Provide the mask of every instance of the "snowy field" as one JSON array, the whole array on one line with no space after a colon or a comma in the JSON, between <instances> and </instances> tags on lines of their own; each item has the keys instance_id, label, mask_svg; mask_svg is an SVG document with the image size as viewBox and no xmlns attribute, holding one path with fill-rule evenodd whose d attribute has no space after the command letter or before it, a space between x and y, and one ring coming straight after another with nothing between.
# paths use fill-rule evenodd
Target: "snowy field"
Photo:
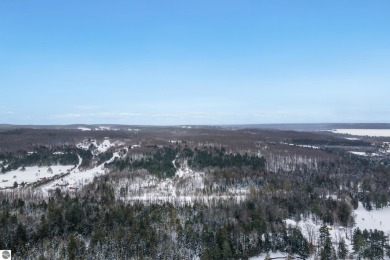
<instances>
[{"instance_id":1,"label":"snowy field","mask_svg":"<svg viewBox=\"0 0 390 260\"><path fill-rule=\"evenodd\" d=\"M354 137L346 137L345 139L353 141L357 141L361 139Z\"/></svg>"},{"instance_id":2,"label":"snowy field","mask_svg":"<svg viewBox=\"0 0 390 260\"><path fill-rule=\"evenodd\" d=\"M356 136L362 136L381 137L390 137L390 129L334 129L329 131L340 134L348 134Z\"/></svg>"},{"instance_id":3,"label":"snowy field","mask_svg":"<svg viewBox=\"0 0 390 260\"><path fill-rule=\"evenodd\" d=\"M78 130L85 131L93 131L91 130L98 131L107 131L111 130L116 131L119 129L114 129L108 126L100 126L95 128L91 129L93 128L83 127L78 127Z\"/></svg>"},{"instance_id":4,"label":"snowy field","mask_svg":"<svg viewBox=\"0 0 390 260\"><path fill-rule=\"evenodd\" d=\"M13 187L15 180L19 185L23 182L27 183L31 183L48 178L50 178L56 175L65 173L74 167L72 164L67 166L59 166L41 167L35 166L29 167L25 167L25 171L20 168L18 170L10 171L0 175L0 188Z\"/></svg>"},{"instance_id":5,"label":"snowy field","mask_svg":"<svg viewBox=\"0 0 390 260\"><path fill-rule=\"evenodd\" d=\"M41 188L44 194L47 194L50 190L54 190L58 187L62 187L64 189L77 189L93 181L95 176L99 176L105 173L104 164L112 162L115 158L119 157L118 153L114 153L113 157L105 162L91 169L85 170L80 170L79 167L82 161L79 156L79 164L75 169L70 172L70 174L58 180L56 180L41 186Z\"/></svg>"},{"instance_id":6,"label":"snowy field","mask_svg":"<svg viewBox=\"0 0 390 260\"><path fill-rule=\"evenodd\" d=\"M92 129L84 127L78 127L78 130L85 131L91 131Z\"/></svg>"},{"instance_id":7,"label":"snowy field","mask_svg":"<svg viewBox=\"0 0 390 260\"><path fill-rule=\"evenodd\" d=\"M45 181L58 175L69 173L69 174L61 178L55 179L39 187L46 195L49 190L53 190L60 186L63 189L77 189L88 183L92 182L95 176L103 175L106 171L103 164L111 162L116 158L119 157L119 153L114 153L112 158L101 164L91 169L81 170L79 167L83 161L79 155L79 162L77 166L72 165L64 166L60 166L40 167L36 166L21 168L0 175L0 189L13 187L15 181L19 184L24 183L29 184L41 181ZM115 146L123 144L119 142L112 142L108 139L103 140L102 142L92 141L85 141L76 145L80 148L87 150L92 143L96 148L95 153L102 153Z\"/></svg>"},{"instance_id":8,"label":"snowy field","mask_svg":"<svg viewBox=\"0 0 390 260\"><path fill-rule=\"evenodd\" d=\"M359 205L358 209L354 211L355 217L356 226L360 228L361 230L365 229L369 230L370 229L375 230L373 229L382 230L385 234L390 235L390 207L374 210L368 211L363 207L361 203L359 203Z\"/></svg>"},{"instance_id":9,"label":"snowy field","mask_svg":"<svg viewBox=\"0 0 390 260\"><path fill-rule=\"evenodd\" d=\"M120 157L118 153L114 153L112 158L91 169L81 170L79 167L83 161L79 155L79 163L70 173L70 174L58 180L53 181L41 186L43 193L46 194L51 190L53 190L59 187L63 189L78 189L87 184L93 181L94 177L99 176L106 173L104 165L106 163L110 163L116 158ZM122 144L118 142L111 142L107 137L104 141L100 142L96 141L97 140L87 141L77 144L77 147L87 150L92 143L96 148L96 153L101 153L105 152L112 147Z\"/></svg>"}]
</instances>

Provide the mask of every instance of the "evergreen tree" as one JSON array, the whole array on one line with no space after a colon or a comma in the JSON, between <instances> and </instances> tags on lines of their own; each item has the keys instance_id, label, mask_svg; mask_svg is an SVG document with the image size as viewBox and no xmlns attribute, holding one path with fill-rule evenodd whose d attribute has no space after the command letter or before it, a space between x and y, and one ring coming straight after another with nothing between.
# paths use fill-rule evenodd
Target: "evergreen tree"
<instances>
[{"instance_id":1,"label":"evergreen tree","mask_svg":"<svg viewBox=\"0 0 390 260\"><path fill-rule=\"evenodd\" d=\"M320 254L322 259L332 259L332 258L334 255L334 248L333 248L331 239L329 231L326 225L324 223L320 228L320 235L319 242Z\"/></svg>"},{"instance_id":2,"label":"evergreen tree","mask_svg":"<svg viewBox=\"0 0 390 260\"><path fill-rule=\"evenodd\" d=\"M266 233L264 235L264 250L267 254L269 252L271 248L271 244L270 240L269 235L270 234Z\"/></svg>"},{"instance_id":3,"label":"evergreen tree","mask_svg":"<svg viewBox=\"0 0 390 260\"><path fill-rule=\"evenodd\" d=\"M288 239L290 242L291 249L291 253L300 255L303 259L307 258L309 255L309 248L308 243L306 239L298 228L292 228L291 231L291 235Z\"/></svg>"},{"instance_id":4,"label":"evergreen tree","mask_svg":"<svg viewBox=\"0 0 390 260\"><path fill-rule=\"evenodd\" d=\"M16 230L15 239L15 243L23 245L27 240L27 233L25 228L22 223L18 223Z\"/></svg>"},{"instance_id":5,"label":"evergreen tree","mask_svg":"<svg viewBox=\"0 0 390 260\"><path fill-rule=\"evenodd\" d=\"M348 253L348 249L345 243L345 240L342 238L339 243L338 246L338 258L341 259L345 259L347 257Z\"/></svg>"},{"instance_id":6,"label":"evergreen tree","mask_svg":"<svg viewBox=\"0 0 390 260\"><path fill-rule=\"evenodd\" d=\"M84 242L75 237L72 233L69 237L67 249L68 257L71 260L78 259L76 258L81 258L85 252L85 246Z\"/></svg>"},{"instance_id":7,"label":"evergreen tree","mask_svg":"<svg viewBox=\"0 0 390 260\"><path fill-rule=\"evenodd\" d=\"M319 231L320 235L319 233L319 247L324 247L325 243L327 238L330 237L329 231L327 226L324 224L320 227Z\"/></svg>"},{"instance_id":8,"label":"evergreen tree","mask_svg":"<svg viewBox=\"0 0 390 260\"><path fill-rule=\"evenodd\" d=\"M222 258L225 259L232 259L232 254L230 246L227 240L226 239L223 243L222 248Z\"/></svg>"},{"instance_id":9,"label":"evergreen tree","mask_svg":"<svg viewBox=\"0 0 390 260\"><path fill-rule=\"evenodd\" d=\"M334 257L334 249L332 245L331 239L329 236L325 241L324 246L321 251L321 259L327 259L325 260L333 259Z\"/></svg>"},{"instance_id":10,"label":"evergreen tree","mask_svg":"<svg viewBox=\"0 0 390 260\"><path fill-rule=\"evenodd\" d=\"M358 228L357 227L354 231L352 239L353 253L356 258L359 259L361 258L361 253L364 241L363 242L363 238L361 230Z\"/></svg>"}]
</instances>

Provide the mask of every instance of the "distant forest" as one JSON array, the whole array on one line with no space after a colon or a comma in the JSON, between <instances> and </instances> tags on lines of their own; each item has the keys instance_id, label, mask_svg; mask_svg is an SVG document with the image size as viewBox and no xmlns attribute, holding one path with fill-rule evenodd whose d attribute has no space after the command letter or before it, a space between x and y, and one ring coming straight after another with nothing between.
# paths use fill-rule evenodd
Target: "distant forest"
<instances>
[{"instance_id":1,"label":"distant forest","mask_svg":"<svg viewBox=\"0 0 390 260\"><path fill-rule=\"evenodd\" d=\"M257 149L243 149L244 145L236 148L229 143L223 144L217 142L196 144L190 139L160 144L160 138L155 143L143 137L140 147L130 144L98 154L92 149L82 149L70 144L64 145L38 145L29 150L19 150L0 153L4 172L34 165L78 165L80 156L85 169L105 164L117 151L121 156L104 165L108 172L76 191L71 192L57 188L47 197L30 189L17 188L0 192L0 248L11 249L15 259L217 259L244 259L272 252L283 252L305 259L316 256L322 259L382 259L390 254L388 238L382 231L353 229L355 222L352 212L360 203L369 210L387 207L390 201L390 170L388 158L373 158L354 155L339 147L343 145L366 148L367 141L339 143L333 147L324 141L319 150L265 141L252 142ZM123 183L129 183L135 176L151 175L161 181L177 179L176 171L183 166L204 173L205 185L198 195L213 198L206 203L199 200L188 203L169 202L153 203L125 200L128 189ZM306 218L322 224L318 230L310 230L308 238L299 228L285 224L286 219L300 220ZM334 225L341 226L350 231L348 237L353 249L349 250L345 240L341 239L336 243L330 239L329 228ZM227 194L228 190L249 189L248 195L240 201L235 197L218 199L219 194ZM312 145L319 142L303 139L295 139L295 144ZM280 164L279 170L273 171L268 168L273 159ZM298 156L290 151L305 153ZM272 154L264 152L271 150Z\"/></svg>"}]
</instances>

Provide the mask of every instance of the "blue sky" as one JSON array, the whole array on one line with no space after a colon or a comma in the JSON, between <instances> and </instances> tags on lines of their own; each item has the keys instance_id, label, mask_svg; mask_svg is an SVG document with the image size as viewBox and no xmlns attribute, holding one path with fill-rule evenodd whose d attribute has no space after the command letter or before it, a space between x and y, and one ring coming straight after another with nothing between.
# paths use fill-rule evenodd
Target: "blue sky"
<instances>
[{"instance_id":1,"label":"blue sky","mask_svg":"<svg viewBox=\"0 0 390 260\"><path fill-rule=\"evenodd\" d=\"M1 0L0 8L0 123L33 124L110 123L167 125L174 124L245 124L278 123L366 122L390 122L390 1L297 1L293 0L221 1L97 1Z\"/></svg>"}]
</instances>

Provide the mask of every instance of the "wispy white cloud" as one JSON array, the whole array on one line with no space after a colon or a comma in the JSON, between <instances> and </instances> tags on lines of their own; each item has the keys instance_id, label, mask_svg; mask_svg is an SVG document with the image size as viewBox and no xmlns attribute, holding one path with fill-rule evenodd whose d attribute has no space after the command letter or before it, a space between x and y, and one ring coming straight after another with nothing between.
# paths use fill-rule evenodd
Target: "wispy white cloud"
<instances>
[{"instance_id":1,"label":"wispy white cloud","mask_svg":"<svg viewBox=\"0 0 390 260\"><path fill-rule=\"evenodd\" d=\"M71 113L61 114L51 115L50 118L53 119L73 119L92 118L98 119L101 118L126 118L139 117L143 115L140 113L119 112L100 112L98 113Z\"/></svg>"},{"instance_id":2,"label":"wispy white cloud","mask_svg":"<svg viewBox=\"0 0 390 260\"><path fill-rule=\"evenodd\" d=\"M48 119L52 122L56 121L60 122L73 123L105 123L142 124L187 124L185 123L194 124L210 124L231 123L231 120L239 118L241 114L225 113L189 112L159 113L153 113L151 112L147 113L125 112L100 112L98 113L68 113L51 115Z\"/></svg>"},{"instance_id":3,"label":"wispy white cloud","mask_svg":"<svg viewBox=\"0 0 390 260\"><path fill-rule=\"evenodd\" d=\"M13 115L17 114L16 113L12 111L1 111L2 114Z\"/></svg>"},{"instance_id":4,"label":"wispy white cloud","mask_svg":"<svg viewBox=\"0 0 390 260\"><path fill-rule=\"evenodd\" d=\"M100 106L98 105L78 105L74 106L75 109L86 110L92 110L100 108Z\"/></svg>"},{"instance_id":5,"label":"wispy white cloud","mask_svg":"<svg viewBox=\"0 0 390 260\"><path fill-rule=\"evenodd\" d=\"M208 113L196 112L194 113L181 113L163 114L152 114L148 117L155 118L160 118L173 119L177 119L194 118L210 118L211 116L212 115Z\"/></svg>"}]
</instances>

